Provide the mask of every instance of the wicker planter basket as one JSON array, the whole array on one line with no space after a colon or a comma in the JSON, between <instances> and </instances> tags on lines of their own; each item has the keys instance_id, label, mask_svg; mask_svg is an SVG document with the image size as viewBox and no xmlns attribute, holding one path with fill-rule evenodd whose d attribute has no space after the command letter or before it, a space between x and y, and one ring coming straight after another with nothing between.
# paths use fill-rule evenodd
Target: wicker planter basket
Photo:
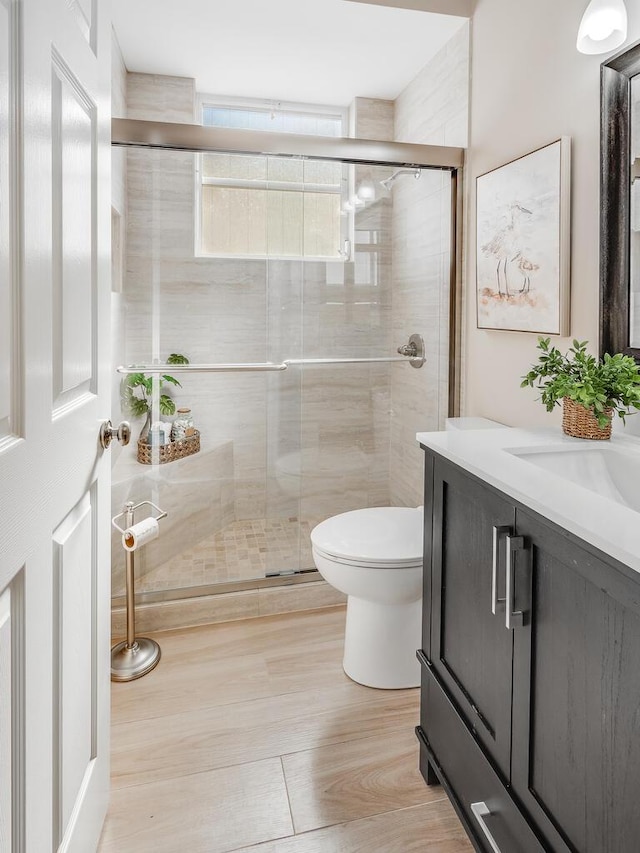
<instances>
[{"instance_id":1,"label":"wicker planter basket","mask_svg":"<svg viewBox=\"0 0 640 853\"><path fill-rule=\"evenodd\" d=\"M606 410L609 419L606 427L600 427L596 418L592 412L569 398L565 397L563 401L563 432L568 435L579 438L595 440L608 440L611 436L611 427L612 410Z\"/></svg>"},{"instance_id":2,"label":"wicker planter basket","mask_svg":"<svg viewBox=\"0 0 640 853\"><path fill-rule=\"evenodd\" d=\"M196 430L194 435L185 438L181 440L173 441L163 445L151 445L144 441L140 440L138 442L137 459L140 464L163 464L187 457L200 451L200 432Z\"/></svg>"}]
</instances>

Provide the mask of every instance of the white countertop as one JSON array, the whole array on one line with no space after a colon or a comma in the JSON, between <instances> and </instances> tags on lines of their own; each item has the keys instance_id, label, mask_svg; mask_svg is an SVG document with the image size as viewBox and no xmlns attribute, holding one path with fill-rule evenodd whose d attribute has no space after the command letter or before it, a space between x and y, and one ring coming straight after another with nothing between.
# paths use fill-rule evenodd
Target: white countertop
<instances>
[{"instance_id":1,"label":"white countertop","mask_svg":"<svg viewBox=\"0 0 640 853\"><path fill-rule=\"evenodd\" d=\"M422 433L416 434L419 442L474 475L636 571L640 572L640 513L633 509L509 453L509 449L525 450L565 445L570 448L605 445L640 460L640 439L615 436L608 442L590 442L565 436L558 427L528 430L510 428Z\"/></svg>"}]
</instances>

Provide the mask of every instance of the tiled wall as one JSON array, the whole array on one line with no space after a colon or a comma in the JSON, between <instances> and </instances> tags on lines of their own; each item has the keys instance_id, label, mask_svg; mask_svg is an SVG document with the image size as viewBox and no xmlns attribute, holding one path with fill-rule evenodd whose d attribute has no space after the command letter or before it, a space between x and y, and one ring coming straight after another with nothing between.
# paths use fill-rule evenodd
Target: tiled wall
<instances>
[{"instance_id":1,"label":"tiled wall","mask_svg":"<svg viewBox=\"0 0 640 853\"><path fill-rule=\"evenodd\" d=\"M419 371L402 364L392 366L390 378L389 471L389 500L392 505L418 505L422 503L423 458L415 440L416 432L441 429L448 414L449 342L448 332L450 240L450 179L448 173L424 170L418 180L404 175L394 184L389 200L392 222L392 285L390 347L405 342L412 333L420 333L425 340L427 362ZM469 66L469 24L464 24L458 32L394 101L356 98L352 107L352 133L362 138L392 139L401 142L467 147Z\"/></svg>"},{"instance_id":2,"label":"tiled wall","mask_svg":"<svg viewBox=\"0 0 640 853\"><path fill-rule=\"evenodd\" d=\"M468 131L469 85L469 50L470 24L465 22L454 36L427 64L412 82L408 84L395 101L395 140L426 144L466 147Z\"/></svg>"},{"instance_id":3,"label":"tiled wall","mask_svg":"<svg viewBox=\"0 0 640 853\"><path fill-rule=\"evenodd\" d=\"M390 497L393 505L417 505L422 503L422 454L415 441L415 432L441 429L448 412L448 340L450 224L450 179L447 172L425 171L417 181L410 176L399 179L393 187L393 289L392 325L394 341L404 341L415 331L425 338L427 362L420 370L407 369L404 365L394 365L391 382ZM467 22L395 100L395 141L467 147L469 69L469 26Z\"/></svg>"},{"instance_id":4,"label":"tiled wall","mask_svg":"<svg viewBox=\"0 0 640 853\"><path fill-rule=\"evenodd\" d=\"M127 118L160 121L193 123L195 110L195 87L193 78L133 73L129 72L127 76Z\"/></svg>"},{"instance_id":5,"label":"tiled wall","mask_svg":"<svg viewBox=\"0 0 640 853\"><path fill-rule=\"evenodd\" d=\"M395 105L394 101L356 97L350 109L350 134L356 138L380 140L394 140L394 123Z\"/></svg>"},{"instance_id":6,"label":"tiled wall","mask_svg":"<svg viewBox=\"0 0 640 853\"><path fill-rule=\"evenodd\" d=\"M128 151L127 158L127 236L123 302L126 316L122 343L114 358L129 364L183 351L195 362L265 361L289 358L355 355L367 357L393 351L391 312L391 206L385 196L355 215L356 243L376 237L375 249L367 242L361 256L376 263L376 280L368 282L352 263L213 259L194 256L195 157L179 152ZM157 568L158 558L168 560L232 523L247 519L286 518L301 531L307 529L296 521L314 522L336 513L369 505L388 504L389 368L384 365L295 369L275 374L184 375L174 396L179 405L189 405L202 435L202 454L151 471L134 462L135 445L124 450L114 469L114 507L144 491L171 513L164 525L161 551L141 553L137 573L143 590L145 574ZM193 122L193 80L138 74L127 75L128 117ZM306 540L283 562L284 549L274 546L266 558L266 571L300 568L300 553L308 553ZM121 575L121 551L114 549L114 571ZM373 174L374 179L388 176L389 169Z\"/></svg>"}]
</instances>

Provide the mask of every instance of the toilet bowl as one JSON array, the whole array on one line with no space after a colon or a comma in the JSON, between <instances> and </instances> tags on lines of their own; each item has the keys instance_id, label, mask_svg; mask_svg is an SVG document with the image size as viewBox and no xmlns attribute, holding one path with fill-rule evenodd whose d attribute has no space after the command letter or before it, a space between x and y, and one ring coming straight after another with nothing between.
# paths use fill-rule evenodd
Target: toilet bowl
<instances>
[{"instance_id":1,"label":"toilet bowl","mask_svg":"<svg viewBox=\"0 0 640 853\"><path fill-rule=\"evenodd\" d=\"M386 689L417 687L420 683L420 671L415 651L421 646L423 508L376 507L343 513L321 522L311 532L312 551L316 568L327 582L348 596L343 666L345 672L352 680L367 686Z\"/></svg>"}]
</instances>

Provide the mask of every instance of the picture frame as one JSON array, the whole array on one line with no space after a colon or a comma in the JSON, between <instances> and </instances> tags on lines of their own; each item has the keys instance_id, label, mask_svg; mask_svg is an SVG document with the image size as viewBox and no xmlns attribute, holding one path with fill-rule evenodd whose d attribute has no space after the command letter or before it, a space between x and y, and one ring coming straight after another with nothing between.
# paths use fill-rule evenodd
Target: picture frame
<instances>
[{"instance_id":1,"label":"picture frame","mask_svg":"<svg viewBox=\"0 0 640 853\"><path fill-rule=\"evenodd\" d=\"M569 336L570 330L571 137L563 137L479 176L476 180L476 268L477 324L478 329L527 332L539 334Z\"/></svg>"}]
</instances>

